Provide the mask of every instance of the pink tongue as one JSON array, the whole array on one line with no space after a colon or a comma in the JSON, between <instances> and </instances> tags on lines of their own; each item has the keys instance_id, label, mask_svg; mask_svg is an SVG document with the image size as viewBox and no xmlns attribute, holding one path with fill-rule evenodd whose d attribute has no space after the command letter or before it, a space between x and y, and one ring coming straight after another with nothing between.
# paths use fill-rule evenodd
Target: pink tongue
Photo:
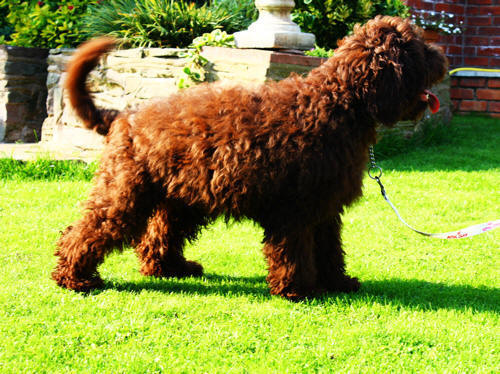
<instances>
[{"instance_id":1,"label":"pink tongue","mask_svg":"<svg viewBox=\"0 0 500 374\"><path fill-rule=\"evenodd\" d=\"M440 103L438 97L430 91L429 90L425 90L425 94L427 94L428 98L427 100L428 102L431 113L434 114L438 111L440 107Z\"/></svg>"}]
</instances>

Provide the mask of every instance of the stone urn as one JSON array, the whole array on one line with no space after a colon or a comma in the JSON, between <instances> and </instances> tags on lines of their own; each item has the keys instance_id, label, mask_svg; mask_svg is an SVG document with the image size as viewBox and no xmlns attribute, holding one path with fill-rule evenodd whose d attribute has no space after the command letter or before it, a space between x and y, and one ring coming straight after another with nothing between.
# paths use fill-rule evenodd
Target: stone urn
<instances>
[{"instance_id":1,"label":"stone urn","mask_svg":"<svg viewBox=\"0 0 500 374\"><path fill-rule=\"evenodd\" d=\"M256 22L252 23L246 31L239 32L235 33L235 41L238 48L282 49L288 49L307 50L313 48L315 41L315 35L301 32L300 27L291 20L291 12L295 5L294 0L256 0L255 4L259 12L259 16Z\"/></svg>"}]
</instances>

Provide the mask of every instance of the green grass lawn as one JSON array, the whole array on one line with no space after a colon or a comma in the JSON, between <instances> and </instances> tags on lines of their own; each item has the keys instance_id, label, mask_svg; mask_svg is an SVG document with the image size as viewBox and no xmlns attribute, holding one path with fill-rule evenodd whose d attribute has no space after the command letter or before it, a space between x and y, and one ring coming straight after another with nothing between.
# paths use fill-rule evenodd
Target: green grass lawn
<instances>
[{"instance_id":1,"label":"green grass lawn","mask_svg":"<svg viewBox=\"0 0 500 374\"><path fill-rule=\"evenodd\" d=\"M361 291L353 295L333 294L297 303L270 296L265 281L266 270L261 248L262 230L250 222L236 223L227 227L221 220L206 229L198 240L186 249L187 258L201 261L207 274L200 279L160 280L141 276L132 250L110 256L100 269L106 284L105 289L85 295L58 288L49 278L55 263L53 253L59 232L79 216L79 202L85 199L91 185L82 169L49 162L39 173L33 164L21 165L5 160L0 162L0 370L4 373L148 373L152 372L263 373L357 372L362 373L412 372L417 373L498 373L500 369L500 277L500 229L468 239L446 241L421 237L403 227L383 200L375 182L365 179L365 196L345 213L343 234L349 273L362 281ZM383 159L384 183L391 198L408 222L425 231L442 232L500 218L500 121L478 117L458 117L450 130L448 139L426 146L410 144L407 151ZM46 172L47 168L60 170L61 177Z\"/></svg>"}]
</instances>

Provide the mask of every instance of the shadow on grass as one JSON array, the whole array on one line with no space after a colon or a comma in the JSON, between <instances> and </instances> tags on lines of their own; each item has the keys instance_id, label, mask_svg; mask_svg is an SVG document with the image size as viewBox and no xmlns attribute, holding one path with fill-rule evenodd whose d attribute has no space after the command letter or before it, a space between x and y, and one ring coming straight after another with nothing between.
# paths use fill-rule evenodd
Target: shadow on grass
<instances>
[{"instance_id":1,"label":"shadow on grass","mask_svg":"<svg viewBox=\"0 0 500 374\"><path fill-rule=\"evenodd\" d=\"M190 278L182 279L170 278L166 279L146 278L141 279L135 282L121 281L105 282L105 289L111 289L138 293L145 290L169 293L175 293L205 295L251 295L260 297L271 298L264 276L244 277L227 276L208 273L199 278Z\"/></svg>"},{"instance_id":2,"label":"shadow on grass","mask_svg":"<svg viewBox=\"0 0 500 374\"><path fill-rule=\"evenodd\" d=\"M327 294L306 300L305 302L318 305L359 302L370 304L374 303L421 310L431 310L446 309L500 312L500 289L483 287L477 288L465 285L450 285L419 280L394 279L384 280L370 280L362 281L362 288L358 293L350 294ZM227 276L212 274L207 274L200 278L190 278L185 280L144 278L136 282L120 281L107 282L105 288L125 292L138 293L142 291L153 291L167 293L177 293L191 295L252 296L261 299L272 299L264 276L246 277Z\"/></svg>"},{"instance_id":3,"label":"shadow on grass","mask_svg":"<svg viewBox=\"0 0 500 374\"><path fill-rule=\"evenodd\" d=\"M361 290L358 294L353 296L361 300L365 299L370 302L376 302L384 305L388 304L424 310L432 310L445 309L464 310L500 312L500 289L485 287L474 287L466 285L452 285L441 283L435 283L421 280L403 279L394 278L380 281L369 280L362 282L362 286Z\"/></svg>"}]
</instances>

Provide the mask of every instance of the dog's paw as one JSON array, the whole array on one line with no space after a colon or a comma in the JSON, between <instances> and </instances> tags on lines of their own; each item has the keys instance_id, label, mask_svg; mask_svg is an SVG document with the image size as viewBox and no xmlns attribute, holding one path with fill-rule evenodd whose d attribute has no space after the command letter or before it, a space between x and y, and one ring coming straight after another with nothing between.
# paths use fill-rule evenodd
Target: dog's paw
<instances>
[{"instance_id":1,"label":"dog's paw","mask_svg":"<svg viewBox=\"0 0 500 374\"><path fill-rule=\"evenodd\" d=\"M203 275L203 266L200 264L194 261L186 261L184 272L184 276L188 277L190 276L195 277L199 277Z\"/></svg>"},{"instance_id":2,"label":"dog's paw","mask_svg":"<svg viewBox=\"0 0 500 374\"><path fill-rule=\"evenodd\" d=\"M291 301L297 302L303 300L317 297L327 292L327 289L323 288L312 288L308 287L307 289L297 288L289 286L281 289L273 288L270 289L270 293L273 295L280 296L287 299Z\"/></svg>"},{"instance_id":3,"label":"dog's paw","mask_svg":"<svg viewBox=\"0 0 500 374\"><path fill-rule=\"evenodd\" d=\"M187 261L173 265L171 264L168 265L162 264L158 266L150 266L141 268L141 273L146 276L152 276L160 278L172 278L199 277L203 275L203 269L202 265L196 262L192 261Z\"/></svg>"},{"instance_id":4,"label":"dog's paw","mask_svg":"<svg viewBox=\"0 0 500 374\"><path fill-rule=\"evenodd\" d=\"M350 277L345 274L342 278L331 281L327 286L326 284L326 289L331 292L349 293L353 292L357 292L360 288L361 285L359 281L356 277Z\"/></svg>"},{"instance_id":5,"label":"dog's paw","mask_svg":"<svg viewBox=\"0 0 500 374\"><path fill-rule=\"evenodd\" d=\"M65 288L79 292L88 292L92 290L102 288L104 284L101 278L97 275L96 275L89 279L83 279L75 278L66 274L62 274L57 272L52 273L52 279L56 281L59 286Z\"/></svg>"}]
</instances>

